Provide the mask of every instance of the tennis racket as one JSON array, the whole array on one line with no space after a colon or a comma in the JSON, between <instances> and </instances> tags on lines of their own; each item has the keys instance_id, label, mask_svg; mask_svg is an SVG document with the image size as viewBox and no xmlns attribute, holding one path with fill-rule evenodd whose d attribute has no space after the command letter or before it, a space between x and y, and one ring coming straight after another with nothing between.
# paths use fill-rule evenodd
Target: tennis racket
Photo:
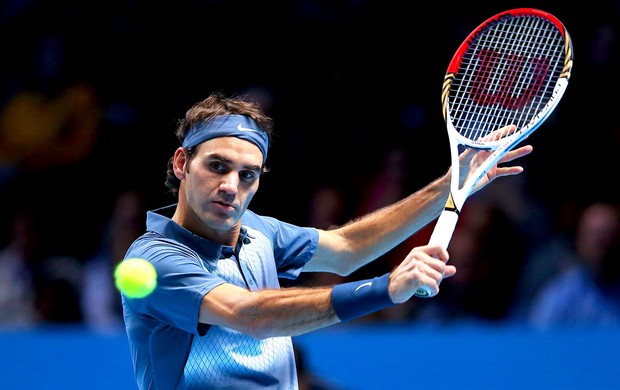
<instances>
[{"instance_id":1,"label":"tennis racket","mask_svg":"<svg viewBox=\"0 0 620 390\"><path fill-rule=\"evenodd\" d=\"M518 8L499 13L485 21L469 34L453 56L444 79L442 91L443 116L447 126L451 155L451 172L450 194L435 226L429 242L447 248L459 217L459 212L479 181L504 155L532 133L548 118L559 102L567 87L573 63L573 51L571 39L563 24L554 16L541 10L529 8ZM459 157L460 150L465 147L492 151L488 157L460 187ZM430 290L424 286L415 291L417 296L430 296ZM504 127L515 124L516 129Z\"/></svg>"}]
</instances>

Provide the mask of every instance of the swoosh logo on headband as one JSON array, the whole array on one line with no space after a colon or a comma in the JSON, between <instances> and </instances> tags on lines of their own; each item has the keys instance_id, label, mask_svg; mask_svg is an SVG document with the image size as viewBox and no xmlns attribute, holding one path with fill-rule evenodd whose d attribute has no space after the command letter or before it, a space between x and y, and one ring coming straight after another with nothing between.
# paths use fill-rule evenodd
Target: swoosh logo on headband
<instances>
[{"instance_id":1,"label":"swoosh logo on headband","mask_svg":"<svg viewBox=\"0 0 620 390\"><path fill-rule=\"evenodd\" d=\"M238 130L244 132L259 132L256 130L251 128L243 127L242 124L238 124L237 129Z\"/></svg>"}]
</instances>

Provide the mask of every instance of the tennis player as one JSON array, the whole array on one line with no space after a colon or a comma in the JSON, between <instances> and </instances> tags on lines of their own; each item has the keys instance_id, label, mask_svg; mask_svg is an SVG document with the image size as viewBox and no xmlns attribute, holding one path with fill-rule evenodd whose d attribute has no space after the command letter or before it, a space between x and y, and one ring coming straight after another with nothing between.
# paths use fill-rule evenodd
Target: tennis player
<instances>
[{"instance_id":1,"label":"tennis player","mask_svg":"<svg viewBox=\"0 0 620 390\"><path fill-rule=\"evenodd\" d=\"M408 300L421 285L429 286L433 296L438 293L440 281L455 274L456 268L446 264L449 254L440 246L422 246L413 249L392 272L369 279L327 287L305 288L280 288L278 278L296 279L302 272L325 272L347 275L393 248L437 217L445 204L449 189L449 172L405 199L337 228L326 230L297 226L249 211L248 207L259 186L260 176L265 172L273 124L258 105L242 98L214 94L189 109L176 130L181 145L169 161L166 184L178 198L177 203L147 213L147 231L129 248L126 258L145 258L154 265L158 274L158 286L152 294L142 299L123 298L124 317L137 384L140 389L298 389L298 383L291 337L341 322L348 321ZM480 184L478 190L499 176L519 174L523 169L518 166L496 166ZM475 168L478 152L469 150L462 153L463 177ZM531 153L531 146L523 146L509 153L501 162L507 162Z\"/></svg>"}]
</instances>

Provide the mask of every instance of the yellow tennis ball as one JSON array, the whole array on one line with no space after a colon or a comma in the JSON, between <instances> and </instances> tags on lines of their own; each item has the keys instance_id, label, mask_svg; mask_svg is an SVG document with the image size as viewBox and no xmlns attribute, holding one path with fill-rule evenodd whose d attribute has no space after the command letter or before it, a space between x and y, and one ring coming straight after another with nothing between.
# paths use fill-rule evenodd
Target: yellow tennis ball
<instances>
[{"instance_id":1,"label":"yellow tennis ball","mask_svg":"<svg viewBox=\"0 0 620 390\"><path fill-rule=\"evenodd\" d=\"M115 284L119 291L129 298L143 298L153 292L157 285L157 273L154 266L146 260L139 258L130 258L122 261L116 268L114 274Z\"/></svg>"}]
</instances>

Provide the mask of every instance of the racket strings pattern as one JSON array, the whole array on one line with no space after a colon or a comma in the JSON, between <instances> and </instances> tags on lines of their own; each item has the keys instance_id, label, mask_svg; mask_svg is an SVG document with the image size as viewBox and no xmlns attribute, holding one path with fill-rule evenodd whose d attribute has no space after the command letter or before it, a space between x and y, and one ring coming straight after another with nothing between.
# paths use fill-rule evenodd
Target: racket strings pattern
<instances>
[{"instance_id":1,"label":"racket strings pattern","mask_svg":"<svg viewBox=\"0 0 620 390\"><path fill-rule=\"evenodd\" d=\"M519 129L525 128L538 121L541 114L554 98L556 87L560 78L565 76L566 61L572 54L561 31L550 20L534 15L509 15L501 18L485 27L480 33L472 37L467 49L463 53L457 73L447 73L444 85L444 95L444 115L450 115L453 126L460 135L473 142L481 141L481 148L485 142L496 141L510 135L497 132L498 128L513 124ZM494 131L492 139L484 138Z\"/></svg>"}]
</instances>

